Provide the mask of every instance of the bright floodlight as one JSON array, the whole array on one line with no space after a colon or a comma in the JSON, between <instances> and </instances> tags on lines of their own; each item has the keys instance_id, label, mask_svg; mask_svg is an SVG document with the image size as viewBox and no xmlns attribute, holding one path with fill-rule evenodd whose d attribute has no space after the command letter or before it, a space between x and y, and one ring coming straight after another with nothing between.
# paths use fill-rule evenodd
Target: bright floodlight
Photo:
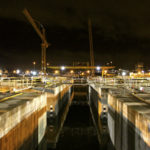
<instances>
[{"instance_id":1,"label":"bright floodlight","mask_svg":"<svg viewBox=\"0 0 150 150\"><path fill-rule=\"evenodd\" d=\"M122 72L122 76L126 76L126 72Z\"/></svg>"},{"instance_id":2,"label":"bright floodlight","mask_svg":"<svg viewBox=\"0 0 150 150\"><path fill-rule=\"evenodd\" d=\"M100 66L97 66L96 69L98 71L101 69Z\"/></svg>"},{"instance_id":3,"label":"bright floodlight","mask_svg":"<svg viewBox=\"0 0 150 150\"><path fill-rule=\"evenodd\" d=\"M34 76L38 74L37 73L36 71L32 71L32 73Z\"/></svg>"},{"instance_id":4,"label":"bright floodlight","mask_svg":"<svg viewBox=\"0 0 150 150\"><path fill-rule=\"evenodd\" d=\"M16 73L19 74L20 72L19 68L18 70L17 68Z\"/></svg>"},{"instance_id":5,"label":"bright floodlight","mask_svg":"<svg viewBox=\"0 0 150 150\"><path fill-rule=\"evenodd\" d=\"M65 68L63 65L61 68L62 71L66 69Z\"/></svg>"}]
</instances>

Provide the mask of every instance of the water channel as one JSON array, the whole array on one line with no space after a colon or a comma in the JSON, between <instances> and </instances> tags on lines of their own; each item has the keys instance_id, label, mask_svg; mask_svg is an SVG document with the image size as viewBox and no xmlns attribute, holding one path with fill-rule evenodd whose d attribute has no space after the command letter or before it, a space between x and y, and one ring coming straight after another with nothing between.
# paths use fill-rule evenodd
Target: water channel
<instances>
[{"instance_id":1,"label":"water channel","mask_svg":"<svg viewBox=\"0 0 150 150\"><path fill-rule=\"evenodd\" d=\"M72 101L64 100L66 101L64 104L63 109L61 109L58 116L54 118L49 118L47 124L47 131L45 136L41 144L39 145L38 150L85 150L83 149L90 150L99 150L97 149L104 150L113 150L113 147L110 140L109 135L109 134L104 137L105 136L100 136L97 129L98 128L97 123L98 125L96 111L94 111L94 107L89 103L88 88L88 86L73 86L74 97L73 97ZM104 140L100 138L102 138L106 139L104 146L100 143Z\"/></svg>"}]
</instances>

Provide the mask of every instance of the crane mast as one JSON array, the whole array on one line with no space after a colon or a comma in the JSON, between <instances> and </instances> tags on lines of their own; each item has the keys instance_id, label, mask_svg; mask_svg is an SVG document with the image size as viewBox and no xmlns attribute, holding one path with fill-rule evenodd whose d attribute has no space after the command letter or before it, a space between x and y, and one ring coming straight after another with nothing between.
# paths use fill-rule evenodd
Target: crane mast
<instances>
[{"instance_id":1,"label":"crane mast","mask_svg":"<svg viewBox=\"0 0 150 150\"><path fill-rule=\"evenodd\" d=\"M94 55L93 44L92 31L92 25L90 17L88 20L89 34L89 39L90 53L90 62L91 66L94 66ZM92 75L94 75L94 68L92 71Z\"/></svg>"}]
</instances>

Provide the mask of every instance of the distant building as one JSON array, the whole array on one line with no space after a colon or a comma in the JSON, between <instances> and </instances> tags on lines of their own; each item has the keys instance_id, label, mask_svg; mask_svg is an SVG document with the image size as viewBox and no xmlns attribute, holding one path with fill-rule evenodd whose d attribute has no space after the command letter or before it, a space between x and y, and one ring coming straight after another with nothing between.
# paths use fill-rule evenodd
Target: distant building
<instances>
[{"instance_id":1,"label":"distant building","mask_svg":"<svg viewBox=\"0 0 150 150\"><path fill-rule=\"evenodd\" d=\"M143 63L138 63L135 67L135 71L138 73L143 71L144 70L144 66Z\"/></svg>"}]
</instances>

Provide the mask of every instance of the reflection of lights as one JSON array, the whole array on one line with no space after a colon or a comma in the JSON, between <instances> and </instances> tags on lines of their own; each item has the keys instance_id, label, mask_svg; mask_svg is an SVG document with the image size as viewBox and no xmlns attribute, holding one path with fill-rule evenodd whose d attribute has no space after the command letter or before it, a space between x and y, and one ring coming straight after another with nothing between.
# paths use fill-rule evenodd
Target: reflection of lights
<instances>
[{"instance_id":1,"label":"reflection of lights","mask_svg":"<svg viewBox=\"0 0 150 150\"><path fill-rule=\"evenodd\" d=\"M65 67L63 66L62 65L61 70L65 70Z\"/></svg>"},{"instance_id":2,"label":"reflection of lights","mask_svg":"<svg viewBox=\"0 0 150 150\"><path fill-rule=\"evenodd\" d=\"M98 72L100 70L100 66L97 66L96 69Z\"/></svg>"},{"instance_id":3,"label":"reflection of lights","mask_svg":"<svg viewBox=\"0 0 150 150\"><path fill-rule=\"evenodd\" d=\"M126 76L126 72L122 72L122 76Z\"/></svg>"},{"instance_id":4,"label":"reflection of lights","mask_svg":"<svg viewBox=\"0 0 150 150\"><path fill-rule=\"evenodd\" d=\"M72 74L75 72L72 70L69 72Z\"/></svg>"},{"instance_id":5,"label":"reflection of lights","mask_svg":"<svg viewBox=\"0 0 150 150\"><path fill-rule=\"evenodd\" d=\"M88 75L90 72L90 70L87 70Z\"/></svg>"},{"instance_id":6,"label":"reflection of lights","mask_svg":"<svg viewBox=\"0 0 150 150\"><path fill-rule=\"evenodd\" d=\"M19 68L18 70L17 68L16 73L19 74L20 72Z\"/></svg>"}]
</instances>

